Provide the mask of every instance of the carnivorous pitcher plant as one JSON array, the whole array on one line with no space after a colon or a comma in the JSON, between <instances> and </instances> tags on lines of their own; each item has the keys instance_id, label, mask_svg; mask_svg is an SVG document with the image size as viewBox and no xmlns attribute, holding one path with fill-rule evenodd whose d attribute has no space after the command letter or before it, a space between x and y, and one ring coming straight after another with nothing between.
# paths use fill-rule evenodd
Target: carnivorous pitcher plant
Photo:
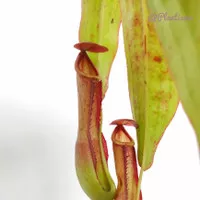
<instances>
[{"instance_id":1,"label":"carnivorous pitcher plant","mask_svg":"<svg viewBox=\"0 0 200 200\"><path fill-rule=\"evenodd\" d=\"M200 141L200 104L200 91L197 84L200 79L200 26L195 26L200 17L200 2L193 0L189 1L183 0L174 1L170 0L81 0L82 13L79 31L79 42L73 46L79 50L75 65L77 77L78 103L79 112L78 127L78 134L75 151L75 162L78 179L82 188L91 200L142 200L141 184L143 172L151 167L157 147L164 133L175 113L179 102L179 96L185 110L196 132L198 141ZM110 124L115 126L111 137L112 141L116 172L118 182L116 186L109 172L108 163L108 152L107 145L102 132L102 122L103 117L102 102L106 96L110 71L118 46L118 37L120 25L122 26L127 67L129 96L132 110L132 119L122 119L114 121ZM170 20L166 20L166 14L178 13L183 16L190 16L192 20L184 20L177 22ZM134 126L137 133L137 141L133 140L124 126ZM165 13L162 17L165 23L160 20L158 13ZM134 146L137 142L137 156ZM140 166L140 174L138 174L138 166Z\"/></svg>"}]
</instances>

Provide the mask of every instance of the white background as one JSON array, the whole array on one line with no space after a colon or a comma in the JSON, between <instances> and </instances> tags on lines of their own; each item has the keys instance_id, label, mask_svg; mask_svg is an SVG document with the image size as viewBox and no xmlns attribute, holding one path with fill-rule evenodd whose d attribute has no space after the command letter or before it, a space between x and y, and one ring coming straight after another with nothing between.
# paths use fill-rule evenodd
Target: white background
<instances>
[{"instance_id":1,"label":"white background","mask_svg":"<svg viewBox=\"0 0 200 200\"><path fill-rule=\"evenodd\" d=\"M80 0L69 1L65 0L28 0L0 0L0 7L0 200L88 200L87 196L82 191L76 177L74 166L74 148L77 132L77 108L76 75L74 69L74 62L78 53L73 47L74 43L78 42L78 31L80 16ZM181 107L179 107L177 114L168 128L158 148L153 166L149 171L145 172L142 187L144 200L200 200L200 172L199 157L194 133ZM120 35L119 50L111 72L109 89L103 104L104 112L104 122L103 131L108 142L110 155L109 163L112 175L116 181L110 139L113 128L108 125L112 120L131 117L126 78L126 66L123 49L122 36ZM131 129L133 138L135 138L135 131Z\"/></svg>"}]
</instances>

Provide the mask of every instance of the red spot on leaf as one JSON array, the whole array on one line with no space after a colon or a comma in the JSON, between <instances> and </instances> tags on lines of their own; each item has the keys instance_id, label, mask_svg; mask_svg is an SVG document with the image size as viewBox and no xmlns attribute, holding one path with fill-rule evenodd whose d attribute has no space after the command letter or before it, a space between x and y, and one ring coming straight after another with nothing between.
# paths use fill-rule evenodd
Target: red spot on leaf
<instances>
[{"instance_id":1,"label":"red spot on leaf","mask_svg":"<svg viewBox=\"0 0 200 200\"><path fill-rule=\"evenodd\" d=\"M138 55L135 56L136 61L140 61L140 56Z\"/></svg>"},{"instance_id":2,"label":"red spot on leaf","mask_svg":"<svg viewBox=\"0 0 200 200\"><path fill-rule=\"evenodd\" d=\"M154 56L154 59L152 59L156 62L161 63L162 59L160 56Z\"/></svg>"},{"instance_id":3,"label":"red spot on leaf","mask_svg":"<svg viewBox=\"0 0 200 200\"><path fill-rule=\"evenodd\" d=\"M138 17L139 16L135 16L134 21L134 26L139 26L141 23Z\"/></svg>"},{"instance_id":4,"label":"red spot on leaf","mask_svg":"<svg viewBox=\"0 0 200 200\"><path fill-rule=\"evenodd\" d=\"M144 52L146 55L146 35L144 35Z\"/></svg>"}]
</instances>

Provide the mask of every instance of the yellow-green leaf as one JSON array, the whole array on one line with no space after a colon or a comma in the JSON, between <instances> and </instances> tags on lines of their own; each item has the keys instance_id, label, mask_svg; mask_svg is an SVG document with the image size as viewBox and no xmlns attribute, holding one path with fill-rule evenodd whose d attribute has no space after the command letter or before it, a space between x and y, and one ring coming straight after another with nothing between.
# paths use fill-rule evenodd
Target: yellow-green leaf
<instances>
[{"instance_id":1,"label":"yellow-green leaf","mask_svg":"<svg viewBox=\"0 0 200 200\"><path fill-rule=\"evenodd\" d=\"M138 155L139 163L143 170L148 169L152 164L155 152L158 144L166 128L175 114L178 103L178 98L175 86L169 74L167 62L166 63L160 43L157 37L153 23L148 22L148 13L145 1L135 0L128 0L126 1L120 0L120 3L122 15L122 22L126 57L128 70L128 79L130 98L132 108L133 116L139 126L137 130L138 148Z\"/></svg>"},{"instance_id":2,"label":"yellow-green leaf","mask_svg":"<svg viewBox=\"0 0 200 200\"><path fill-rule=\"evenodd\" d=\"M104 95L107 88L107 83L110 70L113 61L118 47L118 36L121 16L120 13L119 0L82 0L82 16L80 25L79 36L80 42L91 42L99 44L105 46L110 50L106 53L102 54L88 54L93 63L98 69L99 75L103 82L103 89Z\"/></svg>"},{"instance_id":3,"label":"yellow-green leaf","mask_svg":"<svg viewBox=\"0 0 200 200\"><path fill-rule=\"evenodd\" d=\"M155 15L159 15L163 13L169 17L162 17L162 20L159 22L155 21L155 25L159 36L165 51L166 56L170 65L170 70L174 79L181 101L186 112L196 132L198 141L200 147L200 121L199 123L200 115L200 91L199 87L200 79L200 1L196 0L178 0L174 1L170 0L162 0L158 1L154 0L148 0L149 6L151 10ZM176 19L168 20L174 16L177 15Z\"/></svg>"}]
</instances>

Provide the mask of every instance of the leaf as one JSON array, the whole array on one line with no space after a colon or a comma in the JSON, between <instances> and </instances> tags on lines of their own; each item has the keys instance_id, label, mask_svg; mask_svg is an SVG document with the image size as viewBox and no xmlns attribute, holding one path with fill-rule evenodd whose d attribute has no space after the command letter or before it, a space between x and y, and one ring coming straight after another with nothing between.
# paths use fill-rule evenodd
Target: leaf
<instances>
[{"instance_id":1,"label":"leaf","mask_svg":"<svg viewBox=\"0 0 200 200\"><path fill-rule=\"evenodd\" d=\"M200 1L192 0L189 1L185 0L168 1L166 0L157 1L153 0L148 0L148 4L151 10L151 14L159 15L163 15L162 20L159 22L155 21L156 29L165 51L165 54L168 60L170 69L178 91L184 109L188 116L190 121L194 128L197 136L198 142L200 148L200 125L199 121L200 117L200 92L199 88L200 76L200 28L199 24L200 14ZM168 17L177 15L178 16L177 20L168 20L167 17L163 17L167 15Z\"/></svg>"},{"instance_id":2,"label":"leaf","mask_svg":"<svg viewBox=\"0 0 200 200\"><path fill-rule=\"evenodd\" d=\"M107 162L106 162L108 155L107 149L106 142L101 131L101 120L102 92L102 82L98 76L98 72L85 51L86 50L93 52L105 52L107 49L103 47L96 44L88 43L80 43L75 45L75 47L81 50L76 60L75 67L77 74L78 100L79 115L78 134L75 151L75 160L76 170L80 185L88 196L93 200L99 200L103 199L108 200L113 200L115 193L116 188L108 170Z\"/></svg>"},{"instance_id":3,"label":"leaf","mask_svg":"<svg viewBox=\"0 0 200 200\"><path fill-rule=\"evenodd\" d=\"M120 1L122 16L122 23L123 29L125 50L128 70L128 80L130 100L134 119L135 119L139 126L137 130L138 150L138 155L139 163L143 170L146 170L151 167L157 146L166 128L175 114L178 103L178 98L175 86L169 74L167 62L164 57L163 52L155 31L154 24L148 21L148 14L147 7L144 1L134 0L125 1L121 0Z\"/></svg>"},{"instance_id":4,"label":"leaf","mask_svg":"<svg viewBox=\"0 0 200 200\"><path fill-rule=\"evenodd\" d=\"M118 45L118 36L121 16L120 15L120 9L118 0L82 0L82 15L79 32L79 38L80 42L93 42L105 46L110 50L106 53L102 54L94 54L88 53L89 56L92 62L97 68L99 73L99 77L100 77L103 83L103 93L104 95L107 89L108 78L111 66L117 51Z\"/></svg>"}]
</instances>

